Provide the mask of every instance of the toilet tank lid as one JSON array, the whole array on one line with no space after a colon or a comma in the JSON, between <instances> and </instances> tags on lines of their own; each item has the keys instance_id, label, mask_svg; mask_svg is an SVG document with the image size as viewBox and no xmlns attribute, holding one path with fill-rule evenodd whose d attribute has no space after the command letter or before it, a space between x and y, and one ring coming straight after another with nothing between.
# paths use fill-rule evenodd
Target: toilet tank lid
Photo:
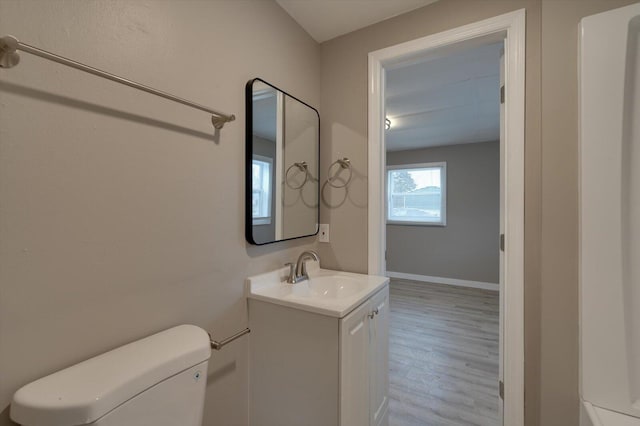
<instances>
[{"instance_id":1,"label":"toilet tank lid","mask_svg":"<svg viewBox=\"0 0 640 426\"><path fill-rule=\"evenodd\" d=\"M192 325L180 325L110 351L42 378L24 386L15 393L11 405L11 418L20 424L32 426L58 426L83 425L95 421L123 403L156 384L172 376L209 359L211 352L209 336L203 329Z\"/></svg>"}]
</instances>

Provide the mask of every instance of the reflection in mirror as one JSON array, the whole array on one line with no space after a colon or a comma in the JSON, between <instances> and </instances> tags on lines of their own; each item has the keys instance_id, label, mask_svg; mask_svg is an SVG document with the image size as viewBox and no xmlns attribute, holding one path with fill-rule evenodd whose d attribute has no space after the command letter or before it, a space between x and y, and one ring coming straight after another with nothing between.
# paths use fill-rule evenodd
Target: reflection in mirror
<instances>
[{"instance_id":1,"label":"reflection in mirror","mask_svg":"<svg viewBox=\"0 0 640 426\"><path fill-rule=\"evenodd\" d=\"M246 127L246 225L245 230L247 241L258 245L317 234L318 230L319 206L319 116L317 110L258 78L247 82L246 93L247 122Z\"/></svg>"}]
</instances>

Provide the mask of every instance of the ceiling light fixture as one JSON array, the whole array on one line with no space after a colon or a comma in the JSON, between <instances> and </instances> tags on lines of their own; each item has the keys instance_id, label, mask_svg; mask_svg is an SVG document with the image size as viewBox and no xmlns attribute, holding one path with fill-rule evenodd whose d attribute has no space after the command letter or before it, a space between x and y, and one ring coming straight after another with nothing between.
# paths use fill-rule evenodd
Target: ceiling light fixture
<instances>
[{"instance_id":1,"label":"ceiling light fixture","mask_svg":"<svg viewBox=\"0 0 640 426\"><path fill-rule=\"evenodd\" d=\"M390 119L385 117L385 129L388 130L391 128L391 123Z\"/></svg>"}]
</instances>

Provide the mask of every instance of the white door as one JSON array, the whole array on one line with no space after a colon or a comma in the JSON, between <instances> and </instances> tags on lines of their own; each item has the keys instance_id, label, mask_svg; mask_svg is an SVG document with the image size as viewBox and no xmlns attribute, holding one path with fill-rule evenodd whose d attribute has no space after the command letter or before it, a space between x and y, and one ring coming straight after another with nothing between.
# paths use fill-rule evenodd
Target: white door
<instances>
[{"instance_id":1,"label":"white door","mask_svg":"<svg viewBox=\"0 0 640 426\"><path fill-rule=\"evenodd\" d=\"M503 48L500 58L500 162L500 186L499 227L500 237L499 262L499 350L499 386L504 383L503 361L504 341L504 307L505 302L504 291L505 282L504 265L504 252L503 247L505 228L505 164L506 160L505 153L505 106L504 102L505 96L505 84L504 71L505 61ZM500 423L501 426L503 423L504 402L502 396L498 398Z\"/></svg>"},{"instance_id":2,"label":"white door","mask_svg":"<svg viewBox=\"0 0 640 426\"><path fill-rule=\"evenodd\" d=\"M370 325L369 329L370 339L370 349L369 366L371 381L369 388L370 390L370 424L373 426L386 426L388 423L388 412L389 364L388 360L389 356L389 287L387 286L371 298L371 303Z\"/></svg>"},{"instance_id":3,"label":"white door","mask_svg":"<svg viewBox=\"0 0 640 426\"><path fill-rule=\"evenodd\" d=\"M370 320L369 316L371 310L370 303L366 302L340 321L340 426L369 426L369 363L370 341L369 328Z\"/></svg>"}]
</instances>

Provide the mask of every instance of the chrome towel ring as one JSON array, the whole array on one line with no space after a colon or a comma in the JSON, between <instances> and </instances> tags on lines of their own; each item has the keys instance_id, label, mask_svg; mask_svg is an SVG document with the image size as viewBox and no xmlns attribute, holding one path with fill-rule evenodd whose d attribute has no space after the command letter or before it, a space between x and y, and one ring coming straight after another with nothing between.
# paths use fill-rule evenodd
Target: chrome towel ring
<instances>
[{"instance_id":1,"label":"chrome towel ring","mask_svg":"<svg viewBox=\"0 0 640 426\"><path fill-rule=\"evenodd\" d=\"M335 188L345 188L350 182L352 178L353 173L350 161L347 157L334 161L329 167L327 183L331 186ZM337 185L333 183L343 169L347 169L349 173L348 178L345 180L343 185ZM335 167L336 165L340 166L336 169ZM334 170L336 171L332 176L332 173Z\"/></svg>"},{"instance_id":2,"label":"chrome towel ring","mask_svg":"<svg viewBox=\"0 0 640 426\"><path fill-rule=\"evenodd\" d=\"M285 182L288 187L294 190L301 189L305 185L309 178L309 172L307 163L305 161L301 162L297 162L288 167L285 173ZM305 174L303 182L299 185L296 186L289 183L289 176L290 172L295 166L300 172L304 172Z\"/></svg>"}]
</instances>

